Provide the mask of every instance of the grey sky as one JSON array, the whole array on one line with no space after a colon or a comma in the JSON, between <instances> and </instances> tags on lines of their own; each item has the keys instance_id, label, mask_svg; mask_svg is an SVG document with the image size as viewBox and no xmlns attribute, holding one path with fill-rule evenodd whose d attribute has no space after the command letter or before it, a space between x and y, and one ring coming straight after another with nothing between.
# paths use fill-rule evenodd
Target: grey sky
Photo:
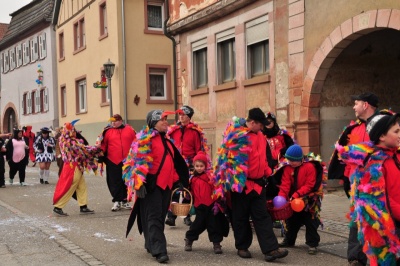
<instances>
[{"instance_id":1,"label":"grey sky","mask_svg":"<svg viewBox=\"0 0 400 266\"><path fill-rule=\"evenodd\" d=\"M4 23L9 24L11 20L11 16L8 15L19 9L27 4L31 2L31 0L0 0L1 7L0 10L0 23Z\"/></svg>"}]
</instances>

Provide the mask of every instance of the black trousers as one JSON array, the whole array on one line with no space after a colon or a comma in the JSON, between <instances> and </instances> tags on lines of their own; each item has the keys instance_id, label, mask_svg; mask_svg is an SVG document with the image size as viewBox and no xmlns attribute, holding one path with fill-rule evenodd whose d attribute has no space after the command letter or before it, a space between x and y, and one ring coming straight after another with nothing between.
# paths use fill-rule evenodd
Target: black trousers
<instances>
[{"instance_id":1,"label":"black trousers","mask_svg":"<svg viewBox=\"0 0 400 266\"><path fill-rule=\"evenodd\" d=\"M145 240L145 248L154 256L161 254L167 254L167 247L166 238L164 232L165 225L164 223L170 202L171 190L167 188L166 190L163 190L159 187L157 185L153 192L147 194L144 199L141 199L140 204L140 217L142 225L143 232Z\"/></svg>"},{"instance_id":2,"label":"black trousers","mask_svg":"<svg viewBox=\"0 0 400 266\"><path fill-rule=\"evenodd\" d=\"M5 184L5 163L3 155L0 155L0 186L6 185Z\"/></svg>"},{"instance_id":3,"label":"black trousers","mask_svg":"<svg viewBox=\"0 0 400 266\"><path fill-rule=\"evenodd\" d=\"M207 230L208 234L209 241L213 243L220 243L223 239L222 230L223 221L220 219L226 219L222 213L220 212L215 216L212 209L213 205L209 206L201 205L195 208L196 214L195 219L191 225L189 230L186 233L186 239L193 241L198 240L200 234Z\"/></svg>"},{"instance_id":4,"label":"black trousers","mask_svg":"<svg viewBox=\"0 0 400 266\"><path fill-rule=\"evenodd\" d=\"M356 260L365 265L367 264L367 256L363 253L361 244L360 243L357 237L358 230L357 229L357 225L355 225L350 227L348 242L348 244L347 257L349 262L355 260Z\"/></svg>"},{"instance_id":5,"label":"black trousers","mask_svg":"<svg viewBox=\"0 0 400 266\"><path fill-rule=\"evenodd\" d=\"M117 165L110 161L111 160L106 159L105 161L106 165L106 177L107 185L112 196L113 197L112 202L122 202L120 201L126 202L127 200L127 187L124 182L122 178L122 166L123 166L122 162Z\"/></svg>"},{"instance_id":6,"label":"black trousers","mask_svg":"<svg viewBox=\"0 0 400 266\"><path fill-rule=\"evenodd\" d=\"M278 249L278 244L277 239L273 231L272 220L267 210L266 201L266 192L264 187L260 195L254 190L247 195L244 191L241 193L233 192L231 193L232 207L232 223L234 232L235 244L236 249L241 250L249 248L252 242L253 235L249 220L249 217L251 217L261 250L264 254L274 250Z\"/></svg>"},{"instance_id":7,"label":"black trousers","mask_svg":"<svg viewBox=\"0 0 400 266\"><path fill-rule=\"evenodd\" d=\"M10 168L9 173L9 175L10 179L14 179L15 176L18 171L19 174L19 179L20 183L25 182L25 178L26 162L25 160L19 161L21 162L16 163L11 160L9 161L8 162Z\"/></svg>"},{"instance_id":8,"label":"black trousers","mask_svg":"<svg viewBox=\"0 0 400 266\"><path fill-rule=\"evenodd\" d=\"M290 218L286 220L287 232L286 230L285 238L286 242L290 245L294 245L295 244L298 232L302 225L305 225L306 229L306 244L310 247L317 247L320 241L320 237L317 230L320 223L319 218L312 218L312 214L310 212L303 211L299 212L295 212Z\"/></svg>"}]
</instances>

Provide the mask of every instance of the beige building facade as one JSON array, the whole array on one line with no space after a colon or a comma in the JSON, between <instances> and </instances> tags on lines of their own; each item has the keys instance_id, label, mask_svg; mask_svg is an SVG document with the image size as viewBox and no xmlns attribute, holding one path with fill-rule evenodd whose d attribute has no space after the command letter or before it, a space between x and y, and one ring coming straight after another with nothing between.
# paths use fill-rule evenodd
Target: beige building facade
<instances>
[{"instance_id":1,"label":"beige building facade","mask_svg":"<svg viewBox=\"0 0 400 266\"><path fill-rule=\"evenodd\" d=\"M174 93L173 62L173 50L172 41L164 35L164 21L166 17L166 9L163 1L126 1L122 0L114 1L109 0L71 1L58 1L58 8L56 33L57 39L58 80L60 115L60 125L75 119L81 119L76 125L92 145L97 136L107 124L110 116L110 98L112 105L112 113L119 113L126 122L130 124L138 131L143 127L148 110L157 109L174 110L176 102ZM109 60L116 65L111 80L111 96L108 92L107 81L103 64ZM106 88L94 88L96 82Z\"/></svg>"}]
</instances>

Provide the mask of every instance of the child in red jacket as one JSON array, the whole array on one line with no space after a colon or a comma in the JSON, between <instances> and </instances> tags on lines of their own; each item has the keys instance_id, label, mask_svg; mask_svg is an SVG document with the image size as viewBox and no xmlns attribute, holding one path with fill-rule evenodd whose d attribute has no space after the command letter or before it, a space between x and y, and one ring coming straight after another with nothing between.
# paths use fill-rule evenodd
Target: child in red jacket
<instances>
[{"instance_id":1,"label":"child in red jacket","mask_svg":"<svg viewBox=\"0 0 400 266\"><path fill-rule=\"evenodd\" d=\"M280 187L279 196L282 196L288 199L304 198L310 200L310 194L314 192L317 180L317 170L313 163L304 161L303 153L301 147L296 144L289 147L286 152L285 156L288 161L288 165L283 170L282 178ZM294 246L297 236L298 231L303 224L306 228L306 243L309 247L308 253L314 256L317 252L317 247L320 241L320 237L317 231L320 221L318 217L313 215L310 209L306 208L299 212L294 212L293 216L286 220L287 229L284 240L279 245L283 247L287 247Z\"/></svg>"},{"instance_id":2,"label":"child in red jacket","mask_svg":"<svg viewBox=\"0 0 400 266\"><path fill-rule=\"evenodd\" d=\"M199 239L199 235L207 229L209 239L213 244L213 249L215 254L222 254L222 251L220 243L223 239L223 236L228 236L229 228L228 222L223 213L219 212L215 215L213 209L215 200L212 199L214 187L210 182L210 175L206 172L207 166L207 157L204 152L200 151L193 159L194 170L193 175L190 181L190 188L193 198L195 211L196 213L195 219L186 233L185 237L185 251L192 251L192 245L194 241Z\"/></svg>"}]
</instances>

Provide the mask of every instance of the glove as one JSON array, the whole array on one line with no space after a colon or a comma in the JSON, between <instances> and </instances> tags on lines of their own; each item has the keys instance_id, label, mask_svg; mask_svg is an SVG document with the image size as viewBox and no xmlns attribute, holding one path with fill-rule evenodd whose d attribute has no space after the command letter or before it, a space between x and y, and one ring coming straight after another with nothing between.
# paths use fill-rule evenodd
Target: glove
<instances>
[{"instance_id":1,"label":"glove","mask_svg":"<svg viewBox=\"0 0 400 266\"><path fill-rule=\"evenodd\" d=\"M144 185L143 185L138 189L140 190L136 190L137 197L140 198L145 198L145 197L147 193L146 189Z\"/></svg>"}]
</instances>

